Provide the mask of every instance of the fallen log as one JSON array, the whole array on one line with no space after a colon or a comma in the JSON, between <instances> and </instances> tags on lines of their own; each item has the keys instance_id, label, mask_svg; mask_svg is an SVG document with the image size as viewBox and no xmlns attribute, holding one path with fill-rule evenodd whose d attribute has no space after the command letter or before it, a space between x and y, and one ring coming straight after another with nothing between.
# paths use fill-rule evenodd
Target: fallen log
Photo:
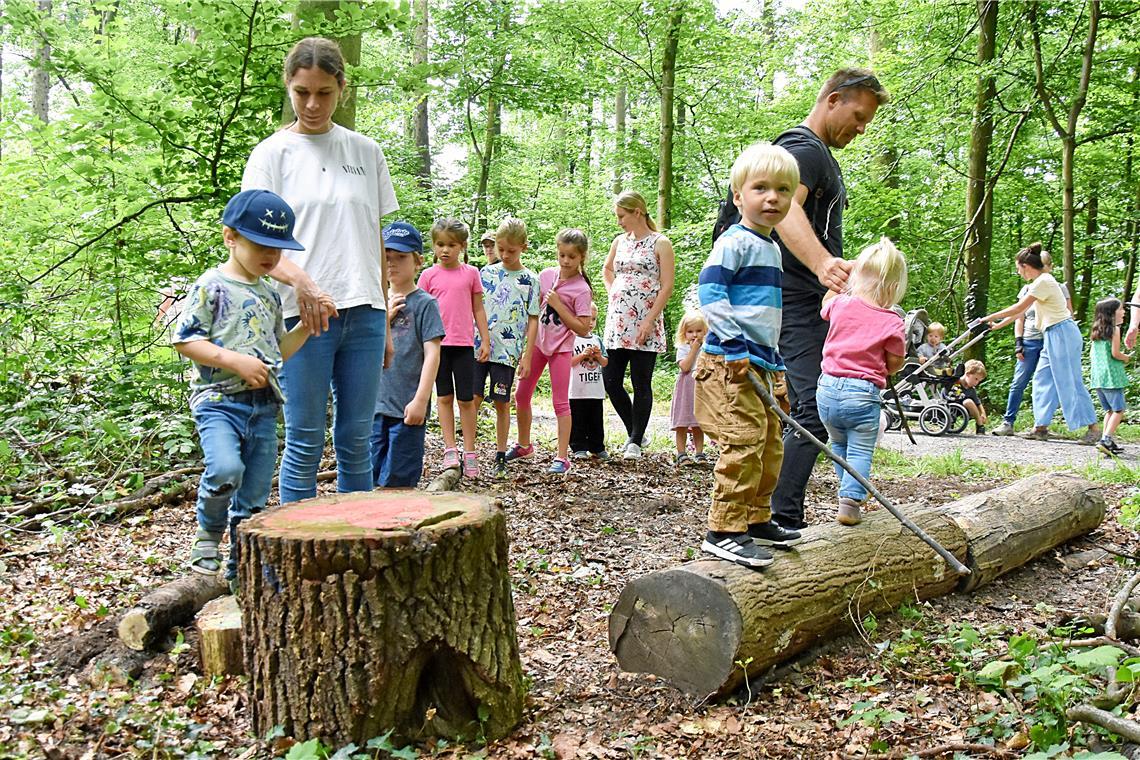
<instances>
[{"instance_id":1,"label":"fallen log","mask_svg":"<svg viewBox=\"0 0 1140 760\"><path fill-rule=\"evenodd\" d=\"M432 480L426 488L427 492L437 493L451 491L455 490L462 477L460 468L449 468L444 470Z\"/></svg>"},{"instance_id":2,"label":"fallen log","mask_svg":"<svg viewBox=\"0 0 1140 760\"><path fill-rule=\"evenodd\" d=\"M244 674L244 665L241 632L241 612L236 598L230 594L212 600L206 603L196 617L195 624L199 634L199 651L202 673L207 676Z\"/></svg>"},{"instance_id":3,"label":"fallen log","mask_svg":"<svg viewBox=\"0 0 1140 760\"><path fill-rule=\"evenodd\" d=\"M703 560L636 578L623 590L609 618L609 643L623 671L655 673L692 694L724 696L745 681L823 640L847 632L870 612L885 612L908 600L921 600L946 595L959 588L959 578L938 556L885 512L876 511L858 526L818 525L804 531L805 540L793 551L780 553L775 563L761 572L718 560ZM1007 487L1009 492L972 497L937 508L910 508L907 516L972 570L962 583L988 582L1024 561L1097 526L1104 516L1104 499L1092 484L1070 476L1044 475ZM1004 520L998 506L1003 503L1012 510ZM1004 556L1000 536L1004 535L1011 546ZM1012 498L1025 502L1011 507Z\"/></svg>"},{"instance_id":4,"label":"fallen log","mask_svg":"<svg viewBox=\"0 0 1140 760\"><path fill-rule=\"evenodd\" d=\"M173 627L187 624L208 601L228 593L228 586L219 576L191 573L162 586L143 597L138 604L123 615L118 626L118 637L128 647L137 651L144 651L160 641Z\"/></svg>"},{"instance_id":5,"label":"fallen log","mask_svg":"<svg viewBox=\"0 0 1140 760\"><path fill-rule=\"evenodd\" d=\"M471 494L381 490L310 499L257 515L239 526L239 577L245 659L251 694L251 718L259 734L281 725L286 735L299 739L322 738L334 744L362 743L391 729L399 739L502 737L520 720L525 700L510 582L505 516L492 500Z\"/></svg>"}]
</instances>

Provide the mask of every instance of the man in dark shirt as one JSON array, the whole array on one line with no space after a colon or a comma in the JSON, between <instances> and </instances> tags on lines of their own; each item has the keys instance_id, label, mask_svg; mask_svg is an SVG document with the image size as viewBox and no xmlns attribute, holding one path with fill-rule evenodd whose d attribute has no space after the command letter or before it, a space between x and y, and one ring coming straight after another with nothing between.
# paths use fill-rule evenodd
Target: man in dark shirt
<instances>
[{"instance_id":1,"label":"man in dark shirt","mask_svg":"<svg viewBox=\"0 0 1140 760\"><path fill-rule=\"evenodd\" d=\"M800 167L800 181L788 215L776 226L774 237L783 254L783 321L779 348L787 369L786 376L793 418L824 442L828 436L819 418L815 399L828 323L819 316L823 297L827 290L843 291L852 263L843 259L842 216L848 200L840 169L830 150L843 148L864 131L879 107L890 98L870 69L846 68L836 71L825 83L804 123L780 135L774 142L792 153ZM818 453L813 444L790 429L784 434L784 460L772 504L773 520L791 531L804 527L804 492ZM728 226L722 217L714 230L714 237Z\"/></svg>"}]
</instances>

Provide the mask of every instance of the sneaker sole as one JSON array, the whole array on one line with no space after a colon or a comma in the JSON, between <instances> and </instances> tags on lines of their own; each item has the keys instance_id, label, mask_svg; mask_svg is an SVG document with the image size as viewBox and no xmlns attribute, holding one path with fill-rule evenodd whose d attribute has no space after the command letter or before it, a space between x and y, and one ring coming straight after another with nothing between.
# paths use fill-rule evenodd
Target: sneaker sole
<instances>
[{"instance_id":1,"label":"sneaker sole","mask_svg":"<svg viewBox=\"0 0 1140 760\"><path fill-rule=\"evenodd\" d=\"M788 540L779 540L767 539L751 536L753 543L763 546L768 546L778 548L789 548L802 543L806 539L801 535L800 537Z\"/></svg>"},{"instance_id":2,"label":"sneaker sole","mask_svg":"<svg viewBox=\"0 0 1140 760\"><path fill-rule=\"evenodd\" d=\"M746 558L723 549L705 540L701 546L702 551L717 557L742 566L753 568L759 568L768 566L774 563L774 557L760 557Z\"/></svg>"},{"instance_id":3,"label":"sneaker sole","mask_svg":"<svg viewBox=\"0 0 1140 760\"><path fill-rule=\"evenodd\" d=\"M862 522L862 518L839 517L838 516L837 521L841 524L847 526L854 526L859 524Z\"/></svg>"}]
</instances>

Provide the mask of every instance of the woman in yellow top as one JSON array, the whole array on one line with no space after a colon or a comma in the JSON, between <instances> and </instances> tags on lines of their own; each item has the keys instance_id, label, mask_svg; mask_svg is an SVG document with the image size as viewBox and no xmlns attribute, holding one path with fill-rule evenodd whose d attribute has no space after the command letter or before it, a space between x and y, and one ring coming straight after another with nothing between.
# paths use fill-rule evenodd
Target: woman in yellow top
<instances>
[{"instance_id":1,"label":"woman in yellow top","mask_svg":"<svg viewBox=\"0 0 1140 760\"><path fill-rule=\"evenodd\" d=\"M1020 315L1036 304L1037 326L1042 331L1044 344L1033 380L1033 406L1035 426L1025 437L1041 440L1048 439L1048 427L1059 404L1071 432L1087 425L1088 430L1080 443L1094 446L1100 438L1100 431L1091 397L1085 385L1082 372L1083 338L1066 305L1066 299L1059 284L1046 270L1041 243L1035 242L1018 252L1016 259L1017 273L1030 283L1027 294L1014 305L982 318L984 322L993 322Z\"/></svg>"}]
</instances>

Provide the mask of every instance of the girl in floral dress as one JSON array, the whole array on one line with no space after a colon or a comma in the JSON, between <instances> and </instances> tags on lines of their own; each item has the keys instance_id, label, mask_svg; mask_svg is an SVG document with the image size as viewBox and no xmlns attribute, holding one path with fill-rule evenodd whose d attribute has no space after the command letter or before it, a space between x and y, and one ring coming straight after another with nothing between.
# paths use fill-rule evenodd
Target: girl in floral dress
<instances>
[{"instance_id":1,"label":"girl in floral dress","mask_svg":"<svg viewBox=\"0 0 1140 760\"><path fill-rule=\"evenodd\" d=\"M625 459L638 459L645 441L645 433L652 410L652 376L658 355L667 349L663 313L674 286L674 250L668 238L656 231L655 223L648 215L646 202L639 193L628 191L615 198L615 214L623 232L614 239L603 268L603 276L608 295L604 342L609 354L609 363L604 372L606 390L629 435L623 454ZM634 391L632 400L623 385L628 366Z\"/></svg>"}]
</instances>

